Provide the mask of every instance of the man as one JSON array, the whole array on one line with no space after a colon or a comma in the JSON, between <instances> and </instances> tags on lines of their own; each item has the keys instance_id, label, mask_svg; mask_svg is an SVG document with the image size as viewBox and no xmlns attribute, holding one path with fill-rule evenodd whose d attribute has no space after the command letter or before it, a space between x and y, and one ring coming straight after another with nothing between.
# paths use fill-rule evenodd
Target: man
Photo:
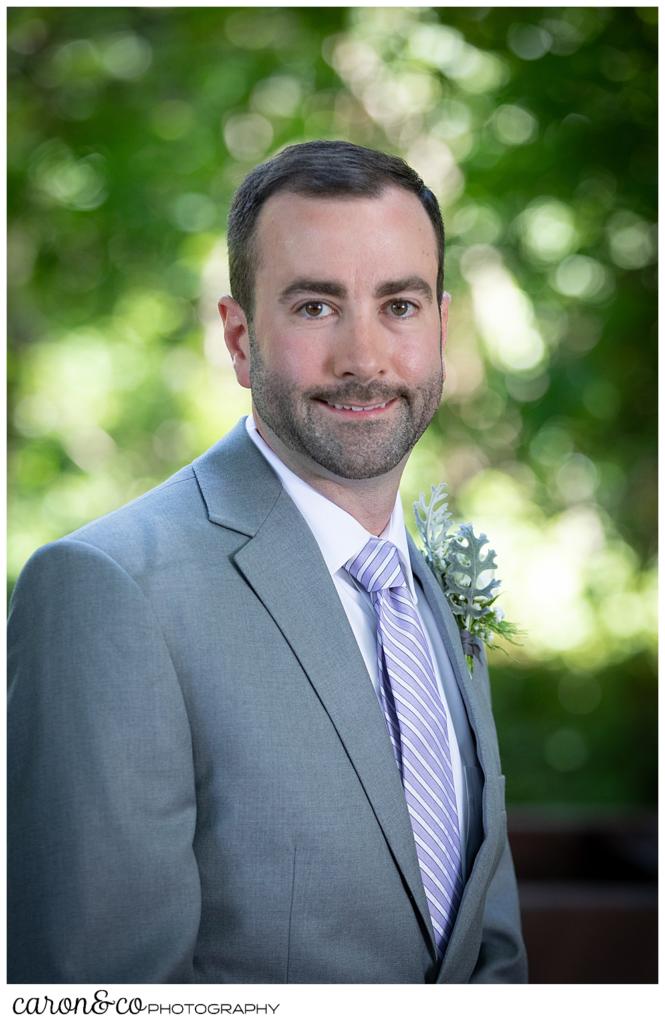
<instances>
[{"instance_id":1,"label":"man","mask_svg":"<svg viewBox=\"0 0 665 1024\"><path fill-rule=\"evenodd\" d=\"M424 983L523 982L525 967L513 870L506 835L503 787L484 658L469 679L455 622L431 573L406 536L397 489L408 454L435 414L441 396L447 300L443 293L443 228L435 197L401 160L342 142L315 142L289 148L251 173L236 195L228 224L232 293L218 304L238 382L252 389L253 417L152 493L33 555L15 588L10 629L10 981Z\"/></svg>"}]
</instances>

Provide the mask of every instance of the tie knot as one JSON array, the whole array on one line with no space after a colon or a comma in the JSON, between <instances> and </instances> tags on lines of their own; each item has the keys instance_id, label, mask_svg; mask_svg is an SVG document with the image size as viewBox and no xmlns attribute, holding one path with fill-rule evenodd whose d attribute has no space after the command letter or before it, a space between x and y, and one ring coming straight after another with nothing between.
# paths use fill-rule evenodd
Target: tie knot
<instances>
[{"instance_id":1,"label":"tie knot","mask_svg":"<svg viewBox=\"0 0 665 1024\"><path fill-rule=\"evenodd\" d=\"M346 563L345 568L364 589L370 593L378 590L406 585L399 558L397 549L391 542L372 536L360 552Z\"/></svg>"}]
</instances>

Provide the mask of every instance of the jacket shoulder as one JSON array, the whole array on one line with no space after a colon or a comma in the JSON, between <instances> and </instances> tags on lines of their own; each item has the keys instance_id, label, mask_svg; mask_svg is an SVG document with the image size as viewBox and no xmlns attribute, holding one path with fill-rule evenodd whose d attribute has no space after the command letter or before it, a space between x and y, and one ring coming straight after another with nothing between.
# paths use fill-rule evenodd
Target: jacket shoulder
<instances>
[{"instance_id":1,"label":"jacket shoulder","mask_svg":"<svg viewBox=\"0 0 665 1024\"><path fill-rule=\"evenodd\" d=\"M193 469L191 464L182 468L166 480L139 496L68 534L61 540L77 540L91 544L111 543L114 536L130 534L146 523L155 523L166 518L174 518L181 514L189 514L202 511L203 505Z\"/></svg>"},{"instance_id":2,"label":"jacket shoulder","mask_svg":"<svg viewBox=\"0 0 665 1024\"><path fill-rule=\"evenodd\" d=\"M37 549L23 568L19 580L49 566L54 568L70 563L72 557L85 559L86 553L94 559L95 552L118 564L126 573L134 578L140 577L149 569L170 561L182 547L183 537L193 537L197 529L205 529L209 524L204 504L192 466L188 465L163 482L137 498L70 533Z\"/></svg>"}]
</instances>

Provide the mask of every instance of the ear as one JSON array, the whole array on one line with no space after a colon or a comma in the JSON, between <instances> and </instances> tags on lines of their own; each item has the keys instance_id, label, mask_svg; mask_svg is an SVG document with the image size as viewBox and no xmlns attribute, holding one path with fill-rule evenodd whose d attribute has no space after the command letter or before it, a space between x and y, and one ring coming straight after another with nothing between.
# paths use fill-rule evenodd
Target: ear
<instances>
[{"instance_id":1,"label":"ear","mask_svg":"<svg viewBox=\"0 0 665 1024\"><path fill-rule=\"evenodd\" d=\"M449 306L451 299L450 293L444 291L440 308L441 322L442 353L445 349L447 338L447 330Z\"/></svg>"},{"instance_id":2,"label":"ear","mask_svg":"<svg viewBox=\"0 0 665 1024\"><path fill-rule=\"evenodd\" d=\"M250 362L249 329L246 316L241 306L229 295L224 295L218 302L218 308L224 327L225 342L231 358L238 383L243 387L250 388Z\"/></svg>"}]
</instances>

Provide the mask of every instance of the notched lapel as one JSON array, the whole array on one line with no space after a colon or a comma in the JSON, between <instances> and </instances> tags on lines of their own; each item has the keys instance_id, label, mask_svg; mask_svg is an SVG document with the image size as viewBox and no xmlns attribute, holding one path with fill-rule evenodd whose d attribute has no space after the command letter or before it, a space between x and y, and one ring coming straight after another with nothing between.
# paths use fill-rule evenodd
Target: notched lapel
<instances>
[{"instance_id":1,"label":"notched lapel","mask_svg":"<svg viewBox=\"0 0 665 1024\"><path fill-rule=\"evenodd\" d=\"M433 950L433 935L407 808L384 719L354 635L315 539L290 498L283 491L256 534L236 554L235 563L281 631L316 691L332 722L356 772L427 930Z\"/></svg>"}]
</instances>

